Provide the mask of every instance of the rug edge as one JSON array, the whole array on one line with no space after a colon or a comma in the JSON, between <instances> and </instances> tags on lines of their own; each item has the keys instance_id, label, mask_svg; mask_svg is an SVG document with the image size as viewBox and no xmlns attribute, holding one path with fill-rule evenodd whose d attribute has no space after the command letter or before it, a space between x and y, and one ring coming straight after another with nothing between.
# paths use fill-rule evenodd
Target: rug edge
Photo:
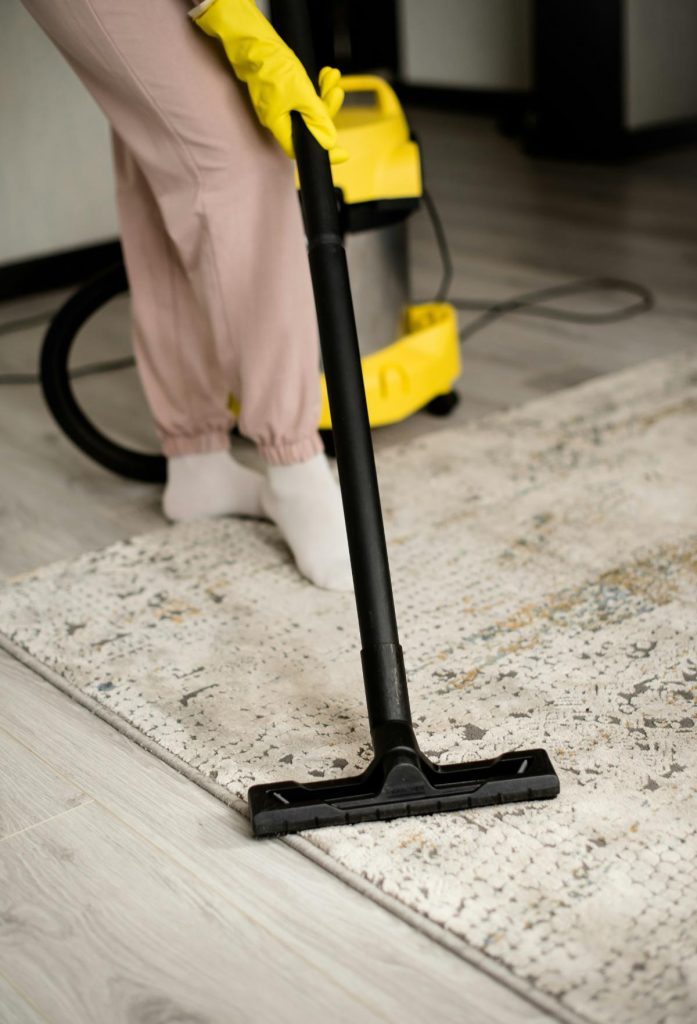
<instances>
[{"instance_id":1,"label":"rug edge","mask_svg":"<svg viewBox=\"0 0 697 1024\"><path fill-rule=\"evenodd\" d=\"M386 894L360 876L344 868L310 840L298 835L281 837L283 842L347 885L455 955L563 1024L596 1024L593 1020L565 1007L464 941L404 904L397 898ZM70 686L62 677L0 631L0 648L84 708L228 807L248 820L247 803L233 796L224 786L206 778L176 755L165 750L134 726L91 697Z\"/></svg>"}]
</instances>

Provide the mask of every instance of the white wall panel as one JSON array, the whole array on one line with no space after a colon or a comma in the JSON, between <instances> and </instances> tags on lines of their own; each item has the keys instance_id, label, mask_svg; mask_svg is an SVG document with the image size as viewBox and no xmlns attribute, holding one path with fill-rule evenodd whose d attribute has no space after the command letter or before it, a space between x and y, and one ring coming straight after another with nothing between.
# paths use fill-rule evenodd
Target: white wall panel
<instances>
[{"instance_id":1,"label":"white wall panel","mask_svg":"<svg viewBox=\"0 0 697 1024\"><path fill-rule=\"evenodd\" d=\"M697 0L625 0L625 117L627 126L632 128L644 127L665 122L697 117Z\"/></svg>"},{"instance_id":2,"label":"white wall panel","mask_svg":"<svg viewBox=\"0 0 697 1024\"><path fill-rule=\"evenodd\" d=\"M532 42L531 3L527 0L399 0L400 54L404 79L412 84L479 89L528 90L531 84Z\"/></svg>"},{"instance_id":3,"label":"white wall panel","mask_svg":"<svg viewBox=\"0 0 697 1024\"><path fill-rule=\"evenodd\" d=\"M0 0L0 264L114 238L117 230L108 128L104 117L68 65L17 0Z\"/></svg>"}]
</instances>

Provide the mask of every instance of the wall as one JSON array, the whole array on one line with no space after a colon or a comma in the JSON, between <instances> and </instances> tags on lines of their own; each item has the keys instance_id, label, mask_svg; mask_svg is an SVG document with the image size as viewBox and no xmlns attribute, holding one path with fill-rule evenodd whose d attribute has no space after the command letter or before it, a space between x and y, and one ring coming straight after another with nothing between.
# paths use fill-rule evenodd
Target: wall
<instances>
[{"instance_id":1,"label":"wall","mask_svg":"<svg viewBox=\"0 0 697 1024\"><path fill-rule=\"evenodd\" d=\"M108 131L105 119L67 64L19 3L0 3L0 183L0 264L110 239L117 235Z\"/></svg>"},{"instance_id":2,"label":"wall","mask_svg":"<svg viewBox=\"0 0 697 1024\"><path fill-rule=\"evenodd\" d=\"M644 127L663 122L697 117L697 3L693 0L625 0L624 10L626 55L625 72L625 117L627 126L633 128Z\"/></svg>"},{"instance_id":3,"label":"wall","mask_svg":"<svg viewBox=\"0 0 697 1024\"><path fill-rule=\"evenodd\" d=\"M530 88L532 75L532 16L530 0L399 0L400 56L405 81L415 84L493 90L526 90Z\"/></svg>"}]
</instances>

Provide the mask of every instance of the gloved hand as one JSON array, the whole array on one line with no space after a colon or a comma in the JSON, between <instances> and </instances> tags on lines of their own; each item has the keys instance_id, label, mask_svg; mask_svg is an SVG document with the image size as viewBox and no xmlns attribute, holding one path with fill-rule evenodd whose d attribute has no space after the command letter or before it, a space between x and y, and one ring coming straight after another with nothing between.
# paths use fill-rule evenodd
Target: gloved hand
<instances>
[{"instance_id":1,"label":"gloved hand","mask_svg":"<svg viewBox=\"0 0 697 1024\"><path fill-rule=\"evenodd\" d=\"M345 97L340 85L340 71L325 66L319 74L320 96L316 91L301 62L256 7L254 0L205 0L189 13L198 26L210 36L219 38L237 77L246 83L259 121L271 131L289 157L294 158L290 111L299 111L309 129L322 147L329 151L331 162L336 163L347 159L348 153L336 146L337 134L333 121Z\"/></svg>"}]
</instances>

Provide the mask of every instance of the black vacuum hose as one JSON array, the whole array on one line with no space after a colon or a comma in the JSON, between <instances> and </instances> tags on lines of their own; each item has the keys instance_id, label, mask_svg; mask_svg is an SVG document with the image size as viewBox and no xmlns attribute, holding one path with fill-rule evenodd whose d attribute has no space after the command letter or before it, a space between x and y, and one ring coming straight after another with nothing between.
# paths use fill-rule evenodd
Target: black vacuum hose
<instances>
[{"instance_id":1,"label":"black vacuum hose","mask_svg":"<svg viewBox=\"0 0 697 1024\"><path fill-rule=\"evenodd\" d=\"M114 443L99 431L83 412L76 400L68 367L71 348L77 336L87 320L110 299L129 290L124 265L117 264L98 275L69 299L52 320L43 343L40 362L40 379L44 397L53 416L61 429L83 452L114 473L138 481L161 483L166 481L166 460L162 455L148 454L131 450Z\"/></svg>"}]
</instances>

